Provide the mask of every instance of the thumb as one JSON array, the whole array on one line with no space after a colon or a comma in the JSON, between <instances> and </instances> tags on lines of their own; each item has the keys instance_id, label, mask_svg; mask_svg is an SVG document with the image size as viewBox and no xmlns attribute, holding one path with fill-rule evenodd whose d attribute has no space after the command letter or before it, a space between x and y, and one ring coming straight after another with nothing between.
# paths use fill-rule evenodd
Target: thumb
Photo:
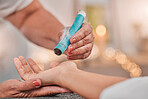
<instances>
[{"instance_id":1,"label":"thumb","mask_svg":"<svg viewBox=\"0 0 148 99\"><path fill-rule=\"evenodd\" d=\"M23 91L31 90L39 88L41 85L41 80L39 79L32 79L30 80L24 81L19 83L18 86L18 90Z\"/></svg>"}]
</instances>

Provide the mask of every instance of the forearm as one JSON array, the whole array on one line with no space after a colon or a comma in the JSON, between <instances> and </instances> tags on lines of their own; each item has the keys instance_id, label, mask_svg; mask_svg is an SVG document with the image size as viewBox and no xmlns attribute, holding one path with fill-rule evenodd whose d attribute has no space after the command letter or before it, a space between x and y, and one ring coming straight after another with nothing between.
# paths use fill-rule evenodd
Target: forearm
<instances>
[{"instance_id":1,"label":"forearm","mask_svg":"<svg viewBox=\"0 0 148 99\"><path fill-rule=\"evenodd\" d=\"M92 73L86 72L78 69L76 64L74 62L70 61L63 62L54 66L52 64L52 68L45 71L41 71L37 65L33 60L29 59L27 59L29 64L32 69L33 70L29 69L29 65L24 65L27 66L27 70L24 69L26 68L22 68L22 63L20 60L24 60L20 56L18 60L18 58L15 58L14 60L17 70L19 73L22 79L25 80L36 78L40 78L42 82L42 86L47 85L58 85L66 88L71 90L76 93L86 98L97 99L99 98L100 94L105 88L122 81L126 80L126 78L118 77L108 76ZM26 72L28 71L33 71L35 72ZM22 61L24 62L26 61ZM27 64L27 62L25 63Z\"/></svg>"},{"instance_id":2,"label":"forearm","mask_svg":"<svg viewBox=\"0 0 148 99\"><path fill-rule=\"evenodd\" d=\"M81 70L77 70L75 71L71 71L63 73L62 73L60 83L59 85L69 89L73 91L74 92L75 92L84 97L90 99L99 99L100 94L104 88L108 87L112 85L121 81L127 80L125 78L117 77L107 76L91 73L86 72Z\"/></svg>"},{"instance_id":3,"label":"forearm","mask_svg":"<svg viewBox=\"0 0 148 99\"><path fill-rule=\"evenodd\" d=\"M13 24L19 29L20 29L27 38L33 42L43 47L53 49L55 47L59 40L59 34L58 34L64 27L53 15L45 10L40 4L37 0L34 0L34 2L24 9L13 14L5 18L8 20Z\"/></svg>"}]
</instances>

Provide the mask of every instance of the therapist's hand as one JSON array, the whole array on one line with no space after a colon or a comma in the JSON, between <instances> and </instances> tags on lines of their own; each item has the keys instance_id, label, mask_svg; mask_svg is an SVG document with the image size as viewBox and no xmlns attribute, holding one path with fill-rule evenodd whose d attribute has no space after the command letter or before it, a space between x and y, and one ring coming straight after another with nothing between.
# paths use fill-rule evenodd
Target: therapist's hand
<instances>
[{"instance_id":1,"label":"therapist's hand","mask_svg":"<svg viewBox=\"0 0 148 99\"><path fill-rule=\"evenodd\" d=\"M56 86L52 86L40 87L41 85L41 80L39 79L35 79L24 81L20 81L16 79L11 79L13 80L8 80L0 84L0 98L9 97L33 97L42 96L54 94L61 93L69 92L69 91L63 88Z\"/></svg>"},{"instance_id":2,"label":"therapist's hand","mask_svg":"<svg viewBox=\"0 0 148 99\"><path fill-rule=\"evenodd\" d=\"M58 21L56 17L49 12L44 9L38 0L34 0L32 3L25 8L21 10L11 14L4 19L7 19L9 21L21 31L29 40L38 45L46 48L49 49L53 50L56 46L60 40L59 36L59 32L64 28L64 25L59 21ZM87 58L90 54L93 46L93 42L94 38L92 31L92 28L90 24L84 23L81 28L75 35L71 37L70 42L71 43L66 52L64 53L66 53L68 57L67 58L71 60L79 59L83 59Z\"/></svg>"},{"instance_id":3,"label":"therapist's hand","mask_svg":"<svg viewBox=\"0 0 148 99\"><path fill-rule=\"evenodd\" d=\"M83 23L82 27L81 28L76 34L71 37L70 42L71 43L68 48L65 52L67 56L68 59L70 60L83 59L87 58L90 54L93 47L94 36L93 35L92 27L91 25L87 23Z\"/></svg>"}]
</instances>

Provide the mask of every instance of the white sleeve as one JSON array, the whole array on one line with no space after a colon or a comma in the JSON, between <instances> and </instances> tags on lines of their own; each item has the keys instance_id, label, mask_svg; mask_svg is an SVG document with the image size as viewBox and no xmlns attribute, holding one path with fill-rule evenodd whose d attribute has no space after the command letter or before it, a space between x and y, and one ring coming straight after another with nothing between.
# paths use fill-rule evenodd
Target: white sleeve
<instances>
[{"instance_id":1,"label":"white sleeve","mask_svg":"<svg viewBox=\"0 0 148 99\"><path fill-rule=\"evenodd\" d=\"M18 11L26 7L30 4L31 4L33 0L0 0L0 17L5 17L11 14L16 11Z\"/></svg>"},{"instance_id":2,"label":"white sleeve","mask_svg":"<svg viewBox=\"0 0 148 99\"><path fill-rule=\"evenodd\" d=\"M100 99L148 99L148 77L139 77L141 78L136 78L130 79L126 81L116 84L104 90L101 94Z\"/></svg>"}]
</instances>

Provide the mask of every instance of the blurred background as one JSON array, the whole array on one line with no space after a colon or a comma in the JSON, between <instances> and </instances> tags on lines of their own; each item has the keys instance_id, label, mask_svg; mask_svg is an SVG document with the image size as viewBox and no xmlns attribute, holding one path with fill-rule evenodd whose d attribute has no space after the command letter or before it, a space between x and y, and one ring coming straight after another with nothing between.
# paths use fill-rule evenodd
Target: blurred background
<instances>
[{"instance_id":1,"label":"blurred background","mask_svg":"<svg viewBox=\"0 0 148 99\"><path fill-rule=\"evenodd\" d=\"M71 26L79 10L85 10L87 14L86 22L92 24L95 37L94 46L91 55L87 59L83 60L75 60L79 68L88 71L102 74L127 77L131 77L148 76L148 5L148 0L40 0L45 9L49 11L55 16L66 26ZM67 60L65 55L57 56L50 50L42 48L30 42L13 26L8 22L0 18L0 78L0 83L8 79L13 79L15 78L20 79L18 74L13 63L13 58L21 55L26 58L30 57L33 58L42 69L48 69L51 62L56 61L61 62Z\"/></svg>"}]
</instances>

